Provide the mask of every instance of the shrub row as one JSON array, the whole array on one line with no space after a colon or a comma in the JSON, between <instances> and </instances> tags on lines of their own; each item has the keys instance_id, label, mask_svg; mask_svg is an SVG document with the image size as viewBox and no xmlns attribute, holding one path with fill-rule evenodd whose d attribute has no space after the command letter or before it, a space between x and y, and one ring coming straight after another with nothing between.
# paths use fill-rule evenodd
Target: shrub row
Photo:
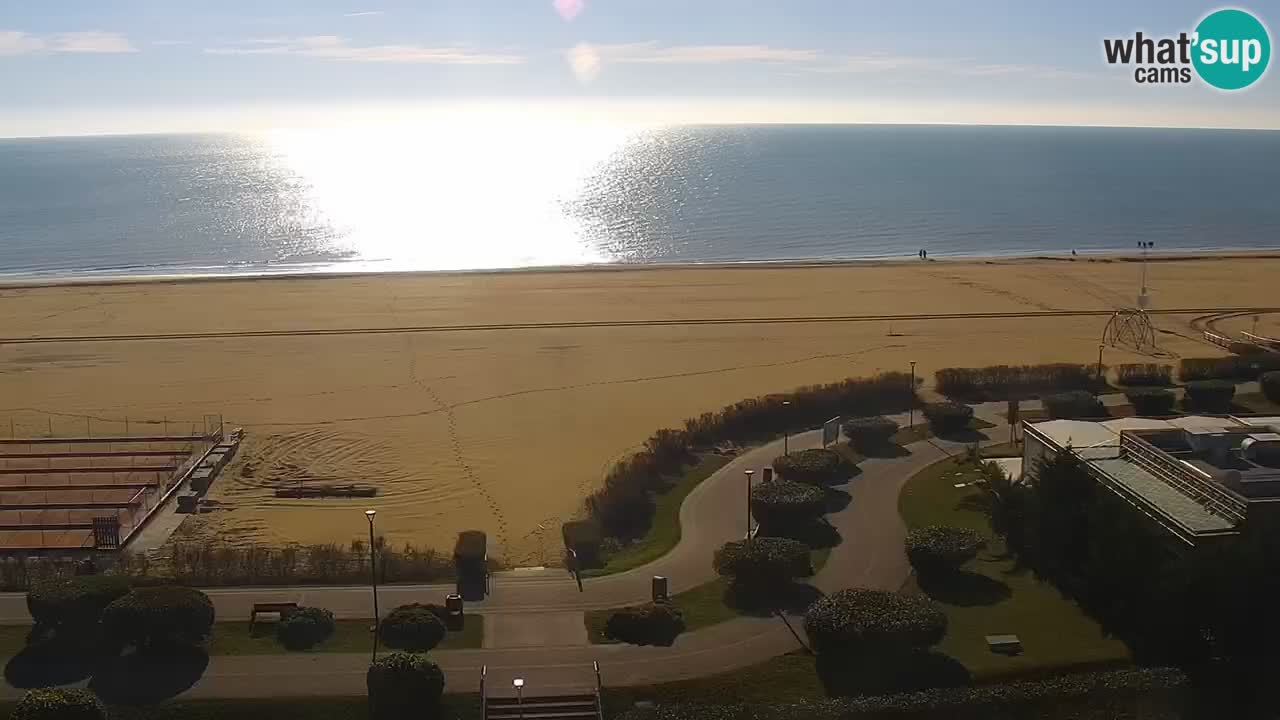
<instances>
[{"instance_id":1,"label":"shrub row","mask_svg":"<svg viewBox=\"0 0 1280 720\"><path fill-rule=\"evenodd\" d=\"M39 688L28 691L10 715L11 720L104 720L108 717L105 707L95 694L87 690L76 688Z\"/></svg>"},{"instance_id":2,"label":"shrub row","mask_svg":"<svg viewBox=\"0 0 1280 720\"><path fill-rule=\"evenodd\" d=\"M752 514L764 530L770 531L796 528L806 525L824 514L826 507L826 494L818 486L782 479L760 485L752 490L750 506Z\"/></svg>"},{"instance_id":3,"label":"shrub row","mask_svg":"<svg viewBox=\"0 0 1280 720\"><path fill-rule=\"evenodd\" d=\"M836 452L826 449L805 449L775 458L772 465L777 474L785 480L815 485L837 484L848 478L849 470L843 458Z\"/></svg>"},{"instance_id":4,"label":"shrub row","mask_svg":"<svg viewBox=\"0 0 1280 720\"><path fill-rule=\"evenodd\" d=\"M1262 392L1266 398L1272 402L1280 403L1280 371L1271 371L1262 374L1259 378Z\"/></svg>"},{"instance_id":5,"label":"shrub row","mask_svg":"<svg viewBox=\"0 0 1280 720\"><path fill-rule=\"evenodd\" d=\"M1156 709L1163 704L1167 712L1181 708L1181 699L1175 691L1188 685L1186 676L1178 670L1163 668L1130 669L1061 675L1039 680L971 687L939 688L909 693L782 704L725 705L679 704L633 709L620 717L624 720L851 720L888 717L909 719L945 717L960 720L1046 717L1045 713L1064 718L1167 717L1179 717L1180 713L1159 714ZM1090 713L1090 707L1100 707L1100 712Z\"/></svg>"},{"instance_id":6,"label":"shrub row","mask_svg":"<svg viewBox=\"0 0 1280 720\"><path fill-rule=\"evenodd\" d=\"M192 588L169 586L136 588L108 605L103 612L101 621L105 635L116 642L131 645L140 650L178 646L194 646L204 642L212 628L215 617L214 607L206 594Z\"/></svg>"},{"instance_id":7,"label":"shrub row","mask_svg":"<svg viewBox=\"0 0 1280 720\"><path fill-rule=\"evenodd\" d=\"M899 429L899 424L888 418L881 416L851 418L843 423L844 433L854 447L859 448L875 448L884 446L890 442Z\"/></svg>"},{"instance_id":8,"label":"shrub row","mask_svg":"<svg viewBox=\"0 0 1280 720\"><path fill-rule=\"evenodd\" d=\"M1167 416L1175 414L1176 395L1172 390L1162 387L1132 387L1125 391L1126 398L1133 407L1136 414L1142 416Z\"/></svg>"},{"instance_id":9,"label":"shrub row","mask_svg":"<svg viewBox=\"0 0 1280 720\"><path fill-rule=\"evenodd\" d=\"M44 630L74 629L87 627L96 624L107 606L130 591L130 582L128 578L117 576L80 576L65 578L53 578L35 582L27 595L27 606L37 628Z\"/></svg>"},{"instance_id":10,"label":"shrub row","mask_svg":"<svg viewBox=\"0 0 1280 720\"><path fill-rule=\"evenodd\" d=\"M444 674L438 666L423 655L404 652L394 652L378 658L369 667L366 678L369 701L369 716L374 720L401 720L405 718L439 718L439 707L445 684Z\"/></svg>"},{"instance_id":11,"label":"shrub row","mask_svg":"<svg viewBox=\"0 0 1280 720\"><path fill-rule=\"evenodd\" d=\"M292 650L303 650L311 648L327 639L334 631L336 626L333 612L327 609L314 607L300 607L284 615L276 626L277 639L286 648Z\"/></svg>"},{"instance_id":12,"label":"shrub row","mask_svg":"<svg viewBox=\"0 0 1280 720\"><path fill-rule=\"evenodd\" d=\"M1093 418L1106 416L1105 410L1100 400L1090 392L1082 390L1046 395L1042 400L1046 412L1050 418L1057 419Z\"/></svg>"},{"instance_id":13,"label":"shrub row","mask_svg":"<svg viewBox=\"0 0 1280 720\"><path fill-rule=\"evenodd\" d=\"M752 540L735 541L726 544L716 551L713 560L713 566L718 575L730 578L736 584L753 588L772 590L786 586L791 580L811 574L810 549L801 542L787 538L769 537L757 537Z\"/></svg>"},{"instance_id":14,"label":"shrub row","mask_svg":"<svg viewBox=\"0 0 1280 720\"><path fill-rule=\"evenodd\" d=\"M915 403L916 397L910 376L903 373L887 373L870 378L851 378L835 383L803 387L791 393L770 395L744 400L685 421L683 429L661 429L646 441L642 450L615 464L607 473L602 487L587 498L585 505L589 516L597 521L605 536L626 540L642 536L650 525L654 505L653 494L662 491L690 460L694 451L709 449L727 443L736 444L816 425L843 413L863 415L901 411Z\"/></svg>"},{"instance_id":15,"label":"shrub row","mask_svg":"<svg viewBox=\"0 0 1280 720\"><path fill-rule=\"evenodd\" d=\"M1235 393L1235 386L1232 382L1224 380L1204 380L1187 383L1185 387L1186 395L1190 405L1198 410L1224 413L1230 411L1231 403Z\"/></svg>"},{"instance_id":16,"label":"shrub row","mask_svg":"<svg viewBox=\"0 0 1280 720\"><path fill-rule=\"evenodd\" d=\"M967 399L1019 399L1034 396L1044 392L1094 388L1095 382L1096 366L1066 363L1013 366L1003 365L978 368L945 368L935 372L936 389L944 395Z\"/></svg>"},{"instance_id":17,"label":"shrub row","mask_svg":"<svg viewBox=\"0 0 1280 720\"><path fill-rule=\"evenodd\" d=\"M418 603L412 603L394 608L379 624L379 637L388 647L413 652L427 652L435 648L446 636L447 628L436 607Z\"/></svg>"},{"instance_id":18,"label":"shrub row","mask_svg":"<svg viewBox=\"0 0 1280 720\"><path fill-rule=\"evenodd\" d=\"M1173 367L1167 364L1145 363L1126 363L1115 366L1114 370L1117 382L1123 385L1138 386L1166 386L1172 384Z\"/></svg>"},{"instance_id":19,"label":"shrub row","mask_svg":"<svg viewBox=\"0 0 1280 720\"><path fill-rule=\"evenodd\" d=\"M1265 352L1256 354L1203 358L1183 358L1179 363L1179 377L1183 382L1212 379L1224 379L1251 380L1257 378L1264 372L1280 370L1280 352Z\"/></svg>"},{"instance_id":20,"label":"shrub row","mask_svg":"<svg viewBox=\"0 0 1280 720\"><path fill-rule=\"evenodd\" d=\"M681 610L666 601L638 606L622 608L610 615L604 629L604 634L607 638L636 645L670 646L686 627Z\"/></svg>"}]
</instances>

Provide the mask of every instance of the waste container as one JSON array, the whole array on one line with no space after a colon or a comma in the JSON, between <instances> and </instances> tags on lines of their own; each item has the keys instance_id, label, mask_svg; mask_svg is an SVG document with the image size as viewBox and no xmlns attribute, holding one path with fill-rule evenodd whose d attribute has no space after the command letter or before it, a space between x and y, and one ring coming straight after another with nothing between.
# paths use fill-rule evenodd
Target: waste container
<instances>
[{"instance_id":1,"label":"waste container","mask_svg":"<svg viewBox=\"0 0 1280 720\"><path fill-rule=\"evenodd\" d=\"M771 467L764 467L762 475L762 480L765 484L771 482L774 478L774 469Z\"/></svg>"},{"instance_id":2,"label":"waste container","mask_svg":"<svg viewBox=\"0 0 1280 720\"><path fill-rule=\"evenodd\" d=\"M446 621L447 627L451 630L458 630L462 628L464 623L464 601L462 595L455 593L451 593L446 596L445 601L445 607L447 616Z\"/></svg>"},{"instance_id":3,"label":"waste container","mask_svg":"<svg viewBox=\"0 0 1280 720\"><path fill-rule=\"evenodd\" d=\"M652 581L652 596L653 602L665 602L668 598L668 579L664 576L653 576Z\"/></svg>"}]
</instances>

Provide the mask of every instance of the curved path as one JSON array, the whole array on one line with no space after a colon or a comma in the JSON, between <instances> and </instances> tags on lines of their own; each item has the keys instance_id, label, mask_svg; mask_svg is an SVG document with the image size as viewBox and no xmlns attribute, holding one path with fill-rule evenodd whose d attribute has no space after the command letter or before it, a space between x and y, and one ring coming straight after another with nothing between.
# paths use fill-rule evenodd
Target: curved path
<instances>
[{"instance_id":1,"label":"curved path","mask_svg":"<svg viewBox=\"0 0 1280 720\"><path fill-rule=\"evenodd\" d=\"M667 576L673 595L715 579L711 560L715 549L746 534L744 469L762 469L782 452L781 439L743 453L693 489L680 509L682 537L673 551L647 565L627 572L584 580L582 593L564 570L519 570L495 574L492 593L485 601L470 604L467 609L486 616L486 648L436 651L431 655L445 670L451 692L478 690L481 666L488 666L490 689L509 690L513 676L525 677L530 692L542 693L593 686L592 661L600 662L606 686L648 684L724 672L760 662L800 648L798 638L783 619L742 617L682 635L671 648L583 644L582 611L648 601L652 575ZM915 472L964 448L964 443L931 439L908 445L909 454L900 458L863 460L860 473L844 487L852 498L847 507L827 517L843 538L811 583L824 592L855 586L896 590L906 581L910 570L901 547L905 532L896 508L901 487ZM200 678L182 697L339 696L364 694L368 654L313 654L213 656ZM358 618L371 616L371 592L365 587L297 587L207 589L220 619L248 618L253 602L288 601L331 608L340 617ZM382 609L409 602L439 602L453 585L394 586L378 589ZM29 624L24 594L0 594L0 624ZM1009 430L992 407L978 407L978 414L997 425L985 431L993 442L1002 442ZM818 446L821 431L809 431L789 438L792 450ZM18 696L23 690L2 684L0 697Z\"/></svg>"}]
</instances>

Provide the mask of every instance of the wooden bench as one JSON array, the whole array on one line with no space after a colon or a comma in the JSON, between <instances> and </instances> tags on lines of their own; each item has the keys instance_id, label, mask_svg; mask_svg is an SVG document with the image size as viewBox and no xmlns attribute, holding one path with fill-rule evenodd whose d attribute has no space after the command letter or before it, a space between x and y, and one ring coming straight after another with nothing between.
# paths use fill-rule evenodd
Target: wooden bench
<instances>
[{"instance_id":1,"label":"wooden bench","mask_svg":"<svg viewBox=\"0 0 1280 720\"><path fill-rule=\"evenodd\" d=\"M250 624L251 630L256 621L256 617L260 614L265 613L274 613L279 615L282 620L289 613L298 609L298 603L294 602L274 602L270 603L254 603L251 615Z\"/></svg>"},{"instance_id":2,"label":"wooden bench","mask_svg":"<svg viewBox=\"0 0 1280 720\"><path fill-rule=\"evenodd\" d=\"M1016 655L1021 653L1022 647L1019 637L1013 634L997 634L984 636L990 652L1011 655Z\"/></svg>"}]
</instances>

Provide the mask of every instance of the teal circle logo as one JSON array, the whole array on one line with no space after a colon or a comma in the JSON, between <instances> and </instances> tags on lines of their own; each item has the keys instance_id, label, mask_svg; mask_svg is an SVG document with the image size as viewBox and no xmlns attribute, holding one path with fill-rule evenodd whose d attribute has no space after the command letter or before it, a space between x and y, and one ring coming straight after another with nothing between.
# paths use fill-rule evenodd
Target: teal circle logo
<instances>
[{"instance_id":1,"label":"teal circle logo","mask_svg":"<svg viewBox=\"0 0 1280 720\"><path fill-rule=\"evenodd\" d=\"M1213 87L1224 90L1238 90L1250 86L1265 73L1270 57L1271 43L1266 27L1250 13L1236 9L1222 9L1207 15L1197 26L1192 61L1201 79Z\"/></svg>"}]
</instances>

